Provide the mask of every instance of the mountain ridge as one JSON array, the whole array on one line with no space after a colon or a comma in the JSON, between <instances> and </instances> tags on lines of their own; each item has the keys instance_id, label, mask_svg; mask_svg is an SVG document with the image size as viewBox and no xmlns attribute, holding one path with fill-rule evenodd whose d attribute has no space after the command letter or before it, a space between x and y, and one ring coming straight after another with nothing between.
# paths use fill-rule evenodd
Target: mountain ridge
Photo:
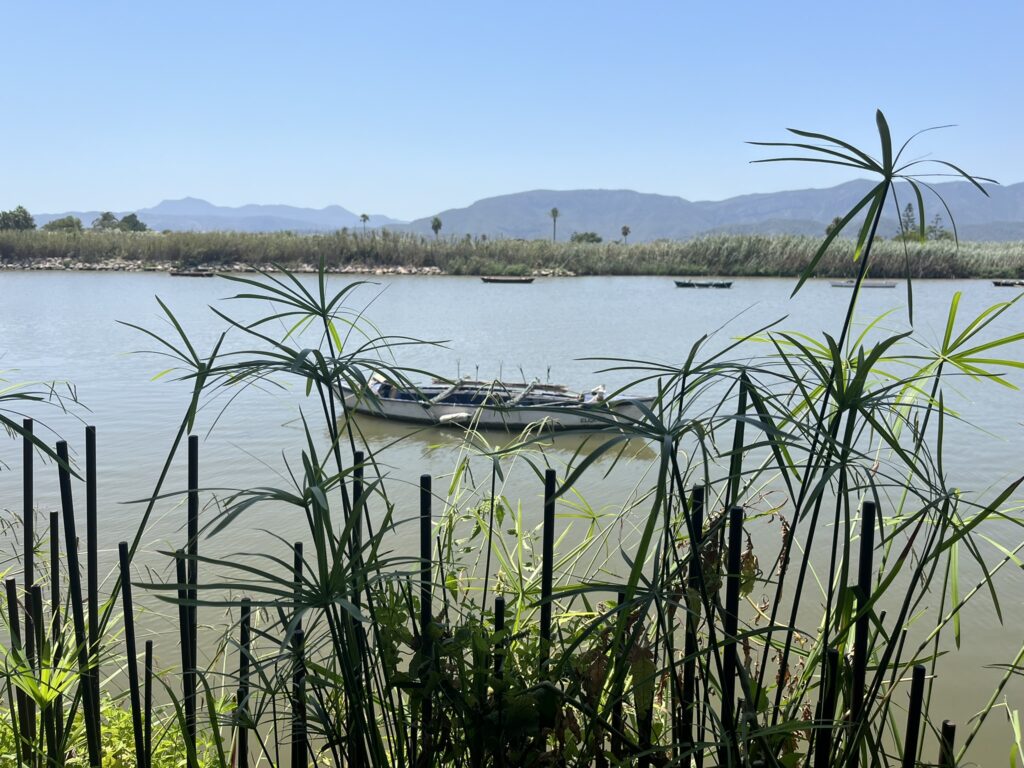
<instances>
[{"instance_id":1,"label":"mountain ridge","mask_svg":"<svg viewBox=\"0 0 1024 768\"><path fill-rule=\"evenodd\" d=\"M875 184L869 180L854 180L831 187L751 193L716 201L691 201L681 197L623 189L530 190L483 198L463 208L452 208L407 222L376 213L364 224L358 215L337 204L314 209L282 204L249 204L235 207L221 206L193 197L165 200L154 206L133 211L152 229L179 231L299 232L310 233L350 229L375 228L433 237L432 224L435 217L442 221L441 236L534 239L569 239L573 232L594 232L606 240L621 239L622 226L629 226L631 242L665 239L683 240L712 233L821 235L833 218L851 209ZM932 185L955 213L958 235L967 240L1024 240L1024 182L1003 186L985 185L987 197L965 180ZM887 205L879 232L888 237L899 231L899 211L916 197L907 183L900 183ZM934 191L924 189L925 217L929 225L937 212L947 230L951 228L946 210ZM78 216L87 227L100 211L37 214L38 225L68 215ZM552 223L550 209L559 208L558 220Z\"/></svg>"}]
</instances>

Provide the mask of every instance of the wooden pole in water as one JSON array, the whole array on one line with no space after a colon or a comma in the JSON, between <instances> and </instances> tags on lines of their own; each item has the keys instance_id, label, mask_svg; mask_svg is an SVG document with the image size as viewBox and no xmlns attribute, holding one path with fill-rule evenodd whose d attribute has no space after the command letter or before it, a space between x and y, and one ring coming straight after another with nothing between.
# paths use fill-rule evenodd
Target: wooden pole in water
<instances>
[{"instance_id":1,"label":"wooden pole in water","mask_svg":"<svg viewBox=\"0 0 1024 768\"><path fill-rule=\"evenodd\" d=\"M821 695L819 706L818 728L813 736L814 745L814 768L829 768L833 743L833 733L835 726L835 719L836 701L838 689L838 669L839 655L837 650L833 648L828 648L827 653L824 678L822 682Z\"/></svg>"},{"instance_id":2,"label":"wooden pole in water","mask_svg":"<svg viewBox=\"0 0 1024 768\"><path fill-rule=\"evenodd\" d=\"M69 582L69 596L72 612L76 645L78 649L79 674L82 680L83 712L86 729L89 763L92 768L98 768L101 764L101 736L99 728L99 703L95 697L95 687L89 683L89 649L82 592L80 563L78 555L76 525L71 486L70 467L67 443L60 440L56 445L59 462L58 472L65 536Z\"/></svg>"},{"instance_id":3,"label":"wooden pole in water","mask_svg":"<svg viewBox=\"0 0 1024 768\"><path fill-rule=\"evenodd\" d=\"M612 704L611 723L612 730L611 739L611 749L613 756L620 760L625 757L625 748L622 737L624 729L623 704L622 700L623 694L621 687L617 683L612 690L612 695L615 697ZM617 604L619 611L623 610L626 602L626 596L625 592L618 592L617 597Z\"/></svg>"},{"instance_id":4,"label":"wooden pole in water","mask_svg":"<svg viewBox=\"0 0 1024 768\"><path fill-rule=\"evenodd\" d=\"M241 723L238 729L238 768L249 768L248 727L249 672L251 648L250 628L251 616L251 602L248 598L244 598L241 603L240 635L239 642L239 678L238 699L239 719Z\"/></svg>"},{"instance_id":5,"label":"wooden pole in water","mask_svg":"<svg viewBox=\"0 0 1024 768\"><path fill-rule=\"evenodd\" d=\"M15 745L16 754L20 755L19 764L22 760L32 766L32 741L28 739L29 731L29 724L28 697L21 688L15 688L16 713L10 713L14 715L18 724L17 731L19 737ZM6 596L11 648L17 654L21 653L23 646L21 635L19 616L19 606L16 579L10 578L5 581Z\"/></svg>"},{"instance_id":6,"label":"wooden pole in water","mask_svg":"<svg viewBox=\"0 0 1024 768\"><path fill-rule=\"evenodd\" d=\"M703 531L705 491L704 486L694 486L691 493L690 516L690 559L688 565L687 585L689 594L685 596L686 608L686 632L684 646L684 658L681 723L681 730L683 738L680 748L680 759L685 761L687 752L693 750L698 740L693 732L697 693L697 629L698 619L690 600L690 595L700 588L701 550Z\"/></svg>"},{"instance_id":7,"label":"wooden pole in water","mask_svg":"<svg viewBox=\"0 0 1024 768\"><path fill-rule=\"evenodd\" d=\"M52 664L55 668L59 667L63 655L62 610L60 587L60 517L58 511L50 512L49 521L50 563L50 587ZM55 722L55 736L57 744L62 744L64 731L63 708L63 696L59 693L55 698L53 707Z\"/></svg>"},{"instance_id":8,"label":"wooden pole in water","mask_svg":"<svg viewBox=\"0 0 1024 768\"><path fill-rule=\"evenodd\" d=\"M185 730L186 746L190 754L194 752L196 741L196 716L192 682L195 675L194 661L191 656L190 614L187 603L189 595L189 586L185 551L178 549L175 554L175 558L179 612L179 635L181 648L183 701L185 713Z\"/></svg>"},{"instance_id":9,"label":"wooden pole in water","mask_svg":"<svg viewBox=\"0 0 1024 768\"><path fill-rule=\"evenodd\" d=\"M198 547L199 529L198 521L199 513L199 440L197 435L190 435L188 441L188 486L187 509L187 565L188 599L191 603L188 607L188 641L190 645L190 659L192 663L192 674L189 678L189 697L191 698L194 718L196 707L196 689L197 681L195 672L198 668L197 613L198 559L199 551Z\"/></svg>"},{"instance_id":10,"label":"wooden pole in water","mask_svg":"<svg viewBox=\"0 0 1024 768\"><path fill-rule=\"evenodd\" d=\"M423 474L420 479L420 630L425 665L432 665L433 654L431 633L432 615L432 502L431 475ZM431 766L433 756L431 727L432 715L432 698L428 693L423 699L421 719L422 751L420 757L422 764ZM425 668L420 673L423 678L429 670Z\"/></svg>"},{"instance_id":11,"label":"wooden pole in water","mask_svg":"<svg viewBox=\"0 0 1024 768\"><path fill-rule=\"evenodd\" d=\"M723 617L724 647L723 652L721 726L719 757L720 765L727 765L735 754L736 742L735 704L736 677L738 665L737 637L738 629L738 615L744 510L740 507L732 507L730 511L728 540L726 584L726 596Z\"/></svg>"},{"instance_id":12,"label":"wooden pole in water","mask_svg":"<svg viewBox=\"0 0 1024 768\"><path fill-rule=\"evenodd\" d=\"M926 671L925 665L917 664L913 669L903 755L902 768L916 768L917 758Z\"/></svg>"},{"instance_id":13,"label":"wooden pole in water","mask_svg":"<svg viewBox=\"0 0 1024 768\"><path fill-rule=\"evenodd\" d=\"M938 764L939 768L955 768L955 758L954 747L956 726L952 721L944 720L941 727L939 759Z\"/></svg>"},{"instance_id":14,"label":"wooden pole in water","mask_svg":"<svg viewBox=\"0 0 1024 768\"><path fill-rule=\"evenodd\" d=\"M152 706L153 702L152 685L154 671L153 656L153 641L146 641L145 648L144 708L145 724L144 738L145 768L152 768Z\"/></svg>"},{"instance_id":15,"label":"wooden pole in water","mask_svg":"<svg viewBox=\"0 0 1024 768\"><path fill-rule=\"evenodd\" d=\"M870 623L870 617L864 609L871 599L873 576L873 559L876 515L877 511L875 503L871 501L865 501L861 508L861 535L856 596L858 617L855 622L851 688L850 689L850 730L851 740L848 751L850 758L850 768L857 768L859 757L859 740L866 687L866 677Z\"/></svg>"},{"instance_id":16,"label":"wooden pole in water","mask_svg":"<svg viewBox=\"0 0 1024 768\"><path fill-rule=\"evenodd\" d=\"M85 431L86 453L86 546L87 603L90 671L90 680L94 690L94 702L100 702L99 637L99 596L97 473L96 429L94 426L87 426ZM98 706L95 714L97 732L100 727Z\"/></svg>"},{"instance_id":17,"label":"wooden pole in water","mask_svg":"<svg viewBox=\"0 0 1024 768\"><path fill-rule=\"evenodd\" d=\"M130 557L127 542L121 541L118 546L126 648L128 677L130 689L130 698L132 722L137 766L147 766L141 696L138 671L138 666L131 583Z\"/></svg>"},{"instance_id":18,"label":"wooden pole in water","mask_svg":"<svg viewBox=\"0 0 1024 768\"><path fill-rule=\"evenodd\" d=\"M31 437L33 433L33 419L25 418L22 425L24 432L22 441L23 453L23 556L24 584L29 585L34 583L34 484L33 445Z\"/></svg>"},{"instance_id":19,"label":"wooden pole in water","mask_svg":"<svg viewBox=\"0 0 1024 768\"><path fill-rule=\"evenodd\" d=\"M291 735L292 739L291 768L305 768L308 764L308 754L305 705L305 681L306 673L303 654L304 650L304 631L298 628L293 635L292 641L294 652L294 662L292 696L292 718Z\"/></svg>"}]
</instances>

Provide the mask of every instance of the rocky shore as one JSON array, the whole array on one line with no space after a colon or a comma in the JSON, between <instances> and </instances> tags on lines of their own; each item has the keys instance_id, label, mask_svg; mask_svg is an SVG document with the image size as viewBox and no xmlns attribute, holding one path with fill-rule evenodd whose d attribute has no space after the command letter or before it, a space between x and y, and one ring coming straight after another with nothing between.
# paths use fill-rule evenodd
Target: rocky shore
<instances>
[{"instance_id":1,"label":"rocky shore","mask_svg":"<svg viewBox=\"0 0 1024 768\"><path fill-rule=\"evenodd\" d=\"M87 271L110 272L163 272L167 273L184 271L205 272L242 272L251 273L259 271L274 272L279 270L272 265L263 265L258 269L252 265L241 262L225 264L206 264L186 265L164 262L155 263L138 260L127 260L113 259L87 262L70 259L39 259L41 260L0 262L0 271ZM422 267L410 266L370 266L363 264L348 264L341 266L328 266L326 272L333 274L381 275L443 275L447 273L437 266ZM576 276L572 271L557 268L533 270L530 275L535 277ZM286 269L294 273L317 273L318 267L314 264L285 264Z\"/></svg>"}]
</instances>

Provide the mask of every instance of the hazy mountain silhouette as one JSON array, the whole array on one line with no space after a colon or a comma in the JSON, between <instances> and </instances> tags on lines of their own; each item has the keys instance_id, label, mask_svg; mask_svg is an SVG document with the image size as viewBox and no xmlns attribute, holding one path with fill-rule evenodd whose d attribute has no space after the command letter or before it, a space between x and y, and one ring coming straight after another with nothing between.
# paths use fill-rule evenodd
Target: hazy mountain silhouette
<instances>
[{"instance_id":1,"label":"hazy mountain silhouette","mask_svg":"<svg viewBox=\"0 0 1024 768\"><path fill-rule=\"evenodd\" d=\"M833 218L851 209L870 190L872 182L859 180L824 189L809 189L744 195L719 201L689 201L684 198L625 190L536 190L482 199L466 207L441 211L442 237L485 236L492 238L549 239L552 235L551 208L558 208L557 239L568 240L573 232L595 232L606 240L620 239L623 225L630 227L630 243L662 239L686 239L705 234L717 233L822 235ZM291 231L308 233L363 228L358 215L338 205L315 209L283 205L218 206L200 199L187 197L136 210L138 217L154 230L195 231L228 230L246 232ZM958 181L935 185L955 215L959 235L965 240L1024 241L1024 182L1003 187L986 184L988 198L967 182ZM895 202L890 199L879 231L889 237L898 231L899 211L916 197L906 184L899 184ZM432 238L431 215L407 223L381 215L372 215L366 226L417 233ZM933 193L925 191L926 224L938 213L945 228L951 229L945 209ZM77 215L87 228L100 211L35 214L38 225L66 215Z\"/></svg>"}]
</instances>

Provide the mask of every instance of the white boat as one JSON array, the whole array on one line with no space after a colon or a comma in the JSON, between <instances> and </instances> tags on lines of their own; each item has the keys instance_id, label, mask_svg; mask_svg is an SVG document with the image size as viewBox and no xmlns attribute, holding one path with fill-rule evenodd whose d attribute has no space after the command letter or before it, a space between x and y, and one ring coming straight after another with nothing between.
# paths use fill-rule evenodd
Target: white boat
<instances>
[{"instance_id":1,"label":"white boat","mask_svg":"<svg viewBox=\"0 0 1024 768\"><path fill-rule=\"evenodd\" d=\"M498 429L518 431L538 422L551 429L592 428L606 426L625 421L642 419L655 398L605 398L605 389L599 386L587 393L575 393L561 385L460 379L453 382L436 380L431 384L418 387L404 387L373 377L367 391L357 392L340 384L336 389L349 411L405 422L436 425L455 424L480 429Z\"/></svg>"}]
</instances>

